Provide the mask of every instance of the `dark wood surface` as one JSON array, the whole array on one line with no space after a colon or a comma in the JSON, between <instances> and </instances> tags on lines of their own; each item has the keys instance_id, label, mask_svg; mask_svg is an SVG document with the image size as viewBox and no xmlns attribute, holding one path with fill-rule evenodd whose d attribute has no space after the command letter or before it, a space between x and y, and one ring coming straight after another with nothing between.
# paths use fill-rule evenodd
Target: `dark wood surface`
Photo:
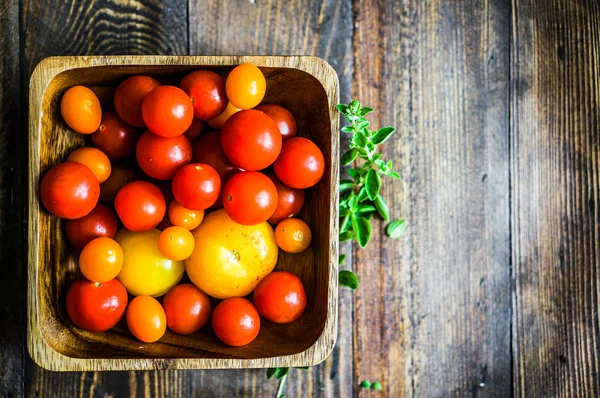
<instances>
[{"instance_id":1,"label":"dark wood surface","mask_svg":"<svg viewBox=\"0 0 600 398\"><path fill-rule=\"evenodd\" d=\"M0 89L0 222L2 321L0 325L0 396L274 396L277 383L265 380L263 371L182 371L94 373L51 373L34 365L24 349L25 313L24 240L26 137L24 108L30 74L35 64L48 55L109 54L311 54L327 59L339 73L342 101L354 98L376 109L374 124L398 126L399 134L384 147L385 156L395 161L405 179L383 186L394 218L405 217L411 225L402 240L389 241L381 224L375 227L373 241L366 250L341 246L362 281L358 292L341 291L338 345L326 362L307 371L292 370L287 390L289 397L377 396L381 393L361 389L358 384L365 379L382 381L385 396L599 396L599 273L600 3L596 0L573 0L391 1L325 0L282 2L273 0L147 1L82 1L74 3L0 0Z\"/></svg>"}]
</instances>

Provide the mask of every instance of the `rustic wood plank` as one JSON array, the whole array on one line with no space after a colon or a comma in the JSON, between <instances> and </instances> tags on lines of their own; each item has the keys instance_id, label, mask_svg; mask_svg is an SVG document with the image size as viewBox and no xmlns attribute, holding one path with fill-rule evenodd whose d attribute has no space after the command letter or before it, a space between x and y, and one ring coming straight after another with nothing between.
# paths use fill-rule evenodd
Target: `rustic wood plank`
<instances>
[{"instance_id":1,"label":"rustic wood plank","mask_svg":"<svg viewBox=\"0 0 600 398\"><path fill-rule=\"evenodd\" d=\"M351 41L353 28L351 1L323 0L308 2L298 0L287 2L269 0L256 2L211 0L207 1L190 1L189 9L190 25L190 53L204 55L241 54L290 55L294 54L315 55L326 59L336 70L339 76L341 100L347 102L350 98L353 60ZM308 371L292 370L287 384L286 393L291 397L311 397L315 396L344 397L352 396L354 388L352 376L353 360L352 324L353 298L352 293L346 290L340 290L338 342L332 354L325 363ZM191 395L214 396L274 396L278 384L274 380L266 381L264 369L241 371L205 371L198 374L200 381L190 381ZM346 268L352 267L350 246L342 246L340 250L350 254Z\"/></svg>"},{"instance_id":2,"label":"rustic wood plank","mask_svg":"<svg viewBox=\"0 0 600 398\"><path fill-rule=\"evenodd\" d=\"M364 104L375 108L375 126L397 125L401 135L384 146L385 158L396 160L404 181L384 183L383 195L393 204L392 217L408 219L409 228L403 240L393 241L386 237L382 223L375 228L373 242L364 250L357 250L354 265L363 284L356 296L355 333L355 385L364 379L381 381L388 396L509 396L511 389L510 366L509 265L508 103L510 3L500 0L479 2L438 0L429 2L413 1L369 1L356 3L355 70L354 94Z\"/></svg>"},{"instance_id":3,"label":"rustic wood plank","mask_svg":"<svg viewBox=\"0 0 600 398\"><path fill-rule=\"evenodd\" d=\"M25 251L23 246L24 226L24 205L26 196L23 177L24 173L26 137L19 133L21 124L19 74L19 5L17 0L0 0L0 52L2 59L0 66L0 237L0 252L2 267L0 267L0 301L2 305L0 328L0 396L4 397L19 396L23 395L24 379L24 337L25 331L22 283L24 279L25 265L23 260Z\"/></svg>"},{"instance_id":4,"label":"rustic wood plank","mask_svg":"<svg viewBox=\"0 0 600 398\"><path fill-rule=\"evenodd\" d=\"M511 123L511 172L513 295L513 365L516 396L600 396L599 362L600 350L600 326L598 322L600 259L599 151L600 91L600 4L596 1L513 0L513 11Z\"/></svg>"},{"instance_id":5,"label":"rustic wood plank","mask_svg":"<svg viewBox=\"0 0 600 398\"><path fill-rule=\"evenodd\" d=\"M171 0L163 1L153 0L113 2L109 1L82 1L69 3L22 0L20 17L22 36L21 48L23 62L22 67L23 95L27 95L30 74L39 61L48 56L55 55L116 54L186 54L188 43L187 16L187 0ZM159 383L159 375L154 381L150 376L162 372L148 372L137 375L133 373L56 373L43 370L27 359L26 391L29 396L83 396L95 391L98 396L147 396L150 391L159 391L173 384ZM175 381L174 371L162 373ZM178 389L173 386L173 394L177 397Z\"/></svg>"}]
</instances>

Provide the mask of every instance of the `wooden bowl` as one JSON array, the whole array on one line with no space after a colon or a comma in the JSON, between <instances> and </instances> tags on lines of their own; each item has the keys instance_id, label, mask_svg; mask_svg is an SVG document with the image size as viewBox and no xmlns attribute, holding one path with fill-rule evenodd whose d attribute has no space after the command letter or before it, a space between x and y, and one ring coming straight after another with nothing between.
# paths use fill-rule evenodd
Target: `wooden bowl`
<instances>
[{"instance_id":1,"label":"wooden bowl","mask_svg":"<svg viewBox=\"0 0 600 398\"><path fill-rule=\"evenodd\" d=\"M338 127L339 123L335 106L338 100L338 80L335 71L323 60L315 57L159 56L105 56L101 57L53 57L42 60L31 76L29 104L29 169L28 346L31 357L39 365L49 370L68 371L247 368L309 366L323 361L331 352L336 340L337 316L339 145ZM279 325L261 319L261 330L255 341L244 347L228 347L219 341L209 325L189 336L178 335L168 331L160 341L152 344L141 343L131 335L123 321L114 328L104 333L90 333L75 327L66 316L65 296L70 283L79 277L76 263L77 253L66 241L63 221L44 210L39 199L40 176L52 166L65 160L70 151L85 144L88 138L69 129L60 116L59 102L63 93L76 84L92 88L109 108L115 87L125 78L137 74L150 75L162 81L177 84L186 73L199 69L209 69L225 75L235 66L245 61L260 66L267 79L267 93L263 102L281 104L290 110L296 117L299 135L312 139L324 153L326 161L325 177L317 186L307 190L306 203L300 216L312 227L313 240L310 248L303 253L292 255L280 252L277 268L292 271L302 278L308 297L307 309L300 319L288 325Z\"/></svg>"}]
</instances>

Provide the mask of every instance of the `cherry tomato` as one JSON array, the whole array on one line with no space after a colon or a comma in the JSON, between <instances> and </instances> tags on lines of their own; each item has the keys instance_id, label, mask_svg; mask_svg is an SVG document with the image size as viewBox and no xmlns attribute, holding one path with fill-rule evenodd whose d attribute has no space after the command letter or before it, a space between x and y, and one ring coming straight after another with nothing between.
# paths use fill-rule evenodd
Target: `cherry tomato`
<instances>
[{"instance_id":1,"label":"cherry tomato","mask_svg":"<svg viewBox=\"0 0 600 398\"><path fill-rule=\"evenodd\" d=\"M259 172L251 172L247 171L234 175L224 186L222 197L224 208L228 216L237 223L244 225L256 225L269 219L274 213L277 207L278 203L277 189L274 183L266 176Z\"/></svg>"},{"instance_id":2,"label":"cherry tomato","mask_svg":"<svg viewBox=\"0 0 600 398\"><path fill-rule=\"evenodd\" d=\"M253 298L256 308L260 315L270 321L283 324L292 322L298 319L303 313L306 307L306 295L301 279L289 271L277 271L268 275L262 280L253 293Z\"/></svg>"},{"instance_id":3,"label":"cherry tomato","mask_svg":"<svg viewBox=\"0 0 600 398\"><path fill-rule=\"evenodd\" d=\"M108 179L111 173L111 164L109 159L103 152L96 148L88 147L83 147L75 150L76 151L71 152L67 159L69 161L80 163L88 167L96 176L99 183L102 183Z\"/></svg>"},{"instance_id":4,"label":"cherry tomato","mask_svg":"<svg viewBox=\"0 0 600 398\"><path fill-rule=\"evenodd\" d=\"M102 116L101 106L98 97L89 88L82 86L75 86L66 91L62 98L60 107L62 116L66 123L74 130L82 134L90 134L96 131L100 124Z\"/></svg>"},{"instance_id":5,"label":"cherry tomato","mask_svg":"<svg viewBox=\"0 0 600 398\"><path fill-rule=\"evenodd\" d=\"M302 189L311 187L315 185L320 181L324 174L325 166L325 160L323 155L319 148L311 141L305 138L295 137L284 142L282 148L281 153L274 164L274 169L277 176L284 184L297 189Z\"/></svg>"},{"instance_id":6,"label":"cherry tomato","mask_svg":"<svg viewBox=\"0 0 600 398\"><path fill-rule=\"evenodd\" d=\"M311 243L312 235L310 228L304 221L296 218L287 218L278 224L275 230L275 235L276 241L279 247L286 252L291 253L298 253L307 249Z\"/></svg>"},{"instance_id":7,"label":"cherry tomato","mask_svg":"<svg viewBox=\"0 0 600 398\"><path fill-rule=\"evenodd\" d=\"M277 177L278 176L272 174L268 176L276 186L278 195L278 203L275 211L268 221L273 224L277 224L284 219L290 217L299 213L303 206L305 196L302 190L291 188L282 183Z\"/></svg>"},{"instance_id":8,"label":"cherry tomato","mask_svg":"<svg viewBox=\"0 0 600 398\"><path fill-rule=\"evenodd\" d=\"M121 166L114 166L108 179L100 185L100 201L104 203L112 205L119 190L128 183L135 181L138 179L134 172Z\"/></svg>"},{"instance_id":9,"label":"cherry tomato","mask_svg":"<svg viewBox=\"0 0 600 398\"><path fill-rule=\"evenodd\" d=\"M142 104L144 99L151 91L160 86L159 81L147 76L132 76L121 83L117 88L114 97L114 106L116 111L120 118L128 124L138 127L144 127L145 125L142 115Z\"/></svg>"},{"instance_id":10,"label":"cherry tomato","mask_svg":"<svg viewBox=\"0 0 600 398\"><path fill-rule=\"evenodd\" d=\"M166 205L164 197L159 188L149 182L141 181L126 184L117 194L115 200L115 208L124 226L131 231L136 232L141 232L150 230L154 228L160 223L164 216L166 211Z\"/></svg>"},{"instance_id":11,"label":"cherry tomato","mask_svg":"<svg viewBox=\"0 0 600 398\"><path fill-rule=\"evenodd\" d=\"M168 138L177 136L182 134L191 126L194 116L194 109L190 98L184 91L177 87L173 86L159 86L144 98L142 105L142 113L144 121L149 130L159 136Z\"/></svg>"},{"instance_id":12,"label":"cherry tomato","mask_svg":"<svg viewBox=\"0 0 600 398\"><path fill-rule=\"evenodd\" d=\"M110 159L119 159L130 155L134 153L137 140L139 135L137 129L127 124L118 117L115 112L109 111L103 113L101 123L97 131L91 135L92 144L107 155Z\"/></svg>"},{"instance_id":13,"label":"cherry tomato","mask_svg":"<svg viewBox=\"0 0 600 398\"><path fill-rule=\"evenodd\" d=\"M180 204L174 199L170 203L168 209L168 215L171 225L183 227L190 231L198 227L201 223L204 217L204 210L191 210L184 207Z\"/></svg>"},{"instance_id":14,"label":"cherry tomato","mask_svg":"<svg viewBox=\"0 0 600 398\"><path fill-rule=\"evenodd\" d=\"M221 133L221 144L224 152L228 159L235 165L246 170L254 171L263 169L269 166L276 160L280 153L282 146L282 138L278 128L274 121L264 113L256 110L243 110L230 117L225 124Z\"/></svg>"},{"instance_id":15,"label":"cherry tomato","mask_svg":"<svg viewBox=\"0 0 600 398\"><path fill-rule=\"evenodd\" d=\"M204 130L205 125L205 121L201 119L198 119L194 118L191 125L190 126L184 133L184 134L188 139L191 143L197 140L201 135Z\"/></svg>"},{"instance_id":16,"label":"cherry tomato","mask_svg":"<svg viewBox=\"0 0 600 398\"><path fill-rule=\"evenodd\" d=\"M190 334L195 332L202 328L209 320L211 309L210 301L207 295L195 286L190 284L182 284L175 287L164 296L163 305L165 310L168 328L174 332L180 334Z\"/></svg>"},{"instance_id":17,"label":"cherry tomato","mask_svg":"<svg viewBox=\"0 0 600 398\"><path fill-rule=\"evenodd\" d=\"M164 310L160 303L152 297L148 296L138 296L131 301L127 309L126 317L126 321L129 329L134 336L141 341L147 343L152 343L160 339L164 334L166 330L166 315Z\"/></svg>"},{"instance_id":18,"label":"cherry tomato","mask_svg":"<svg viewBox=\"0 0 600 398\"><path fill-rule=\"evenodd\" d=\"M251 109L258 105L264 97L266 90L266 81L264 76L258 67L252 64L241 64L233 69L228 76L226 82L226 93L230 102L237 107L243 109Z\"/></svg>"},{"instance_id":19,"label":"cherry tomato","mask_svg":"<svg viewBox=\"0 0 600 398\"><path fill-rule=\"evenodd\" d=\"M40 188L40 195L43 204L49 212L59 217L67 219L75 219L83 217L91 212L97 204L100 192L100 188L97 177L94 174L88 167L80 163L67 161L59 164L50 169L45 175L42 180Z\"/></svg>"},{"instance_id":20,"label":"cherry tomato","mask_svg":"<svg viewBox=\"0 0 600 398\"><path fill-rule=\"evenodd\" d=\"M66 230L67 238L76 249L80 250L93 239L100 237L114 238L116 234L118 226L118 222L116 216L112 210L101 204L97 204L95 208L90 213L83 217L75 220L68 220L66 223Z\"/></svg>"},{"instance_id":21,"label":"cherry tomato","mask_svg":"<svg viewBox=\"0 0 600 398\"><path fill-rule=\"evenodd\" d=\"M84 277L91 281L96 282L104 283L116 278L120 271L123 263L123 252L120 246L115 240L105 237L99 237L89 242L83 249L79 257L79 268Z\"/></svg>"},{"instance_id":22,"label":"cherry tomato","mask_svg":"<svg viewBox=\"0 0 600 398\"><path fill-rule=\"evenodd\" d=\"M123 316L127 305L128 298L126 288L118 281L113 279L105 283L91 282L83 278L74 282L70 287L66 296L66 307L67 313L72 322L79 328L92 332L102 332L108 330L118 323Z\"/></svg>"},{"instance_id":23,"label":"cherry tomato","mask_svg":"<svg viewBox=\"0 0 600 398\"><path fill-rule=\"evenodd\" d=\"M256 107L255 109L263 112L273 119L273 120L277 125L284 141L288 139L296 136L297 132L297 128L295 119L291 113L285 108L279 105L273 104L264 104Z\"/></svg>"},{"instance_id":24,"label":"cherry tomato","mask_svg":"<svg viewBox=\"0 0 600 398\"><path fill-rule=\"evenodd\" d=\"M192 253L194 249L194 239L192 233L186 228L177 226L173 226L167 228L161 232L158 242L158 246L161 253L167 258L176 261L180 261L189 257Z\"/></svg>"},{"instance_id":25,"label":"cherry tomato","mask_svg":"<svg viewBox=\"0 0 600 398\"><path fill-rule=\"evenodd\" d=\"M212 206L216 201L220 193L221 187L221 183L219 175L214 168L205 164L194 163L185 166L180 169L173 178L172 189L175 199L183 206L188 209L195 210L204 210Z\"/></svg>"},{"instance_id":26,"label":"cherry tomato","mask_svg":"<svg viewBox=\"0 0 600 398\"><path fill-rule=\"evenodd\" d=\"M142 171L151 177L160 180L168 180L172 179L177 171L183 166L191 162L192 154L192 148L190 142L185 136L181 135L169 138L160 137L146 130L139 140L136 147L136 159Z\"/></svg>"},{"instance_id":27,"label":"cherry tomato","mask_svg":"<svg viewBox=\"0 0 600 398\"><path fill-rule=\"evenodd\" d=\"M192 145L192 161L195 163L201 163L206 164L214 168L220 176L222 184L225 184L233 175L239 173L240 169L232 164L225 155L221 147L221 131L215 131L207 134L202 137Z\"/></svg>"},{"instance_id":28,"label":"cherry tomato","mask_svg":"<svg viewBox=\"0 0 600 398\"><path fill-rule=\"evenodd\" d=\"M215 72L204 70L193 72L185 76L179 87L186 92L192 99L195 117L199 119L213 119L220 115L225 109L228 103L225 86L225 80Z\"/></svg>"},{"instance_id":29,"label":"cherry tomato","mask_svg":"<svg viewBox=\"0 0 600 398\"><path fill-rule=\"evenodd\" d=\"M248 344L256 338L259 332L260 326L260 320L258 312L251 302L243 298L228 298L218 304L213 313L212 320L212 325L216 335L224 343L231 346L243 346Z\"/></svg>"},{"instance_id":30,"label":"cherry tomato","mask_svg":"<svg viewBox=\"0 0 600 398\"><path fill-rule=\"evenodd\" d=\"M234 114L242 110L236 107L229 102L224 111L216 118L207 120L207 124L212 127L216 129L222 129L226 121Z\"/></svg>"}]
</instances>

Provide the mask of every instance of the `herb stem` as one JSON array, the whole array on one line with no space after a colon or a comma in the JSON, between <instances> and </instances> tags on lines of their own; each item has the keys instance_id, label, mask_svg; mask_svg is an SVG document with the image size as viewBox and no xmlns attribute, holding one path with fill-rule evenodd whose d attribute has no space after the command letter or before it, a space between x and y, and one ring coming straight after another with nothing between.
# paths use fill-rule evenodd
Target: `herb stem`
<instances>
[{"instance_id":1,"label":"herb stem","mask_svg":"<svg viewBox=\"0 0 600 398\"><path fill-rule=\"evenodd\" d=\"M286 380L288 375L286 373L286 375L282 377L279 381L278 388L276 395L277 398L281 397L283 394L283 392Z\"/></svg>"}]
</instances>

